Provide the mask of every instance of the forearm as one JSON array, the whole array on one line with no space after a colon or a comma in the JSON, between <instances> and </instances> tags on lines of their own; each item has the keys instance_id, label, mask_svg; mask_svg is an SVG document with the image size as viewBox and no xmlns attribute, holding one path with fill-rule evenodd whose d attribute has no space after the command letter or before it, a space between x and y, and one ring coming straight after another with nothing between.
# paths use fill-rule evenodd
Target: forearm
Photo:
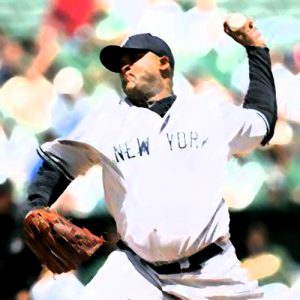
<instances>
[{"instance_id":1,"label":"forearm","mask_svg":"<svg viewBox=\"0 0 300 300\"><path fill-rule=\"evenodd\" d=\"M259 112L266 124L267 133L260 144L265 145L272 138L277 118L276 94L274 81L271 69L271 62L268 48L266 48L266 43L254 24L252 19L241 14L234 14L227 17L224 23L224 31L237 42L246 48L249 60L249 70L250 84L247 94L245 98L244 107L253 109Z\"/></svg>"},{"instance_id":2,"label":"forearm","mask_svg":"<svg viewBox=\"0 0 300 300\"><path fill-rule=\"evenodd\" d=\"M250 46L246 46L249 62L249 74L250 82L249 86L248 91L245 97L244 106L245 108L254 109L260 112L265 118L266 123L267 127L267 133L261 143L263 146L273 137L275 125L277 118L276 91L273 77L271 69L271 62L268 48L256 47Z\"/></svg>"},{"instance_id":3,"label":"forearm","mask_svg":"<svg viewBox=\"0 0 300 300\"><path fill-rule=\"evenodd\" d=\"M44 161L37 174L33 181L31 183L28 190L28 197L22 205L20 209L20 217L24 218L27 213L33 209L52 205L59 197L64 191L70 183L71 181L65 177L62 173L53 167L48 163Z\"/></svg>"}]
</instances>

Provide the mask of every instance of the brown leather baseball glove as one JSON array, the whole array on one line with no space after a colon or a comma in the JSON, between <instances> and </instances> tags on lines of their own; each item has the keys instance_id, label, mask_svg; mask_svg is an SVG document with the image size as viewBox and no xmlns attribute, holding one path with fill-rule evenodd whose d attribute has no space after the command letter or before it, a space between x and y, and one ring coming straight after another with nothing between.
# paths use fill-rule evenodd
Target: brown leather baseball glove
<instances>
[{"instance_id":1,"label":"brown leather baseball glove","mask_svg":"<svg viewBox=\"0 0 300 300\"><path fill-rule=\"evenodd\" d=\"M79 227L75 225L58 213L47 208L41 208L30 212L25 218L23 226L24 234L24 240L41 262L44 265L52 272L58 274L76 269L83 261L85 261L105 242L103 237L94 236L88 229Z\"/></svg>"}]
</instances>

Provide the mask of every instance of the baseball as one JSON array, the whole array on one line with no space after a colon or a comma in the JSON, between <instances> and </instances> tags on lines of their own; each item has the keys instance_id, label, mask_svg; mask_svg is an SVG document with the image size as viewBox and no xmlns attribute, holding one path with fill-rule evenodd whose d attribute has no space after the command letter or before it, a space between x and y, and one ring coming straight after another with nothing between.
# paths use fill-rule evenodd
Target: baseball
<instances>
[{"instance_id":1,"label":"baseball","mask_svg":"<svg viewBox=\"0 0 300 300\"><path fill-rule=\"evenodd\" d=\"M241 27L245 26L244 25L247 21L247 17L241 13L233 13L228 16L227 21L229 27L232 32L239 30Z\"/></svg>"}]
</instances>

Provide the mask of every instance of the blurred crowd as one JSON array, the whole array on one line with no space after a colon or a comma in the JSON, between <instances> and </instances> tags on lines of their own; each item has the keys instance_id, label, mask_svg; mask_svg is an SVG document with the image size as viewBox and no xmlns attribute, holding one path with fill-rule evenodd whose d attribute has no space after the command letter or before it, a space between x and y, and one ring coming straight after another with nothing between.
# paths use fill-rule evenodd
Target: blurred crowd
<instances>
[{"instance_id":1,"label":"blurred crowd","mask_svg":"<svg viewBox=\"0 0 300 300\"><path fill-rule=\"evenodd\" d=\"M252 17L265 38L270 49L277 92L279 116L274 138L268 146L258 150L249 156L237 157L229 163L227 179L224 188L224 197L232 212L270 210L300 211L300 132L300 8L295 1L263 1L255 0L248 4L243 1L215 0L137 0L131 1L113 0L0 0L0 211L1 236L0 253L0 300L14 299L23 300L29 299L29 290L36 281L31 298L35 300L56 299L54 293L49 292L51 286L59 286L64 281L54 280L40 265L22 242L19 229L20 225L13 215L26 196L26 190L41 162L36 152L37 147L44 142L67 136L89 112L114 103L123 95L117 75L106 71L99 61L99 51L108 44L120 44L131 34L149 32L162 38L171 46L175 57L175 93L193 93L217 103L225 100L241 106L249 82L247 58L244 49L223 33L223 23L228 13L239 11ZM260 279L263 284L278 283L273 289L285 292L293 287L295 296L300 290L298 280L299 269L298 263L284 245L272 245L272 229L262 222L250 224L248 234L244 237L247 250L242 258L254 278ZM98 189L101 167L94 167L86 176L75 179L55 205L61 211L81 220L93 217L108 218L107 225L112 226L103 199L103 190ZM64 279L73 288L64 290L67 298L89 278L95 268L92 264L77 272L77 278L66 275ZM258 273L256 267L263 264L267 265L265 274ZM5 290L12 277L16 283L14 289ZM102 262L95 260L97 267Z\"/></svg>"}]
</instances>

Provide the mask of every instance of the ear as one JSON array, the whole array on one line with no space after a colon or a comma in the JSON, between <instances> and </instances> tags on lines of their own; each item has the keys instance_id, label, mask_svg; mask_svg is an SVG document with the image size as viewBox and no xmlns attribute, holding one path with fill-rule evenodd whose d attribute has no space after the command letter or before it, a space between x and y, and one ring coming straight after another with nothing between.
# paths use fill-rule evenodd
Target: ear
<instances>
[{"instance_id":1,"label":"ear","mask_svg":"<svg viewBox=\"0 0 300 300\"><path fill-rule=\"evenodd\" d=\"M164 56L160 57L160 69L163 71L168 70L166 69L170 68L170 64L169 59L167 56Z\"/></svg>"}]
</instances>

